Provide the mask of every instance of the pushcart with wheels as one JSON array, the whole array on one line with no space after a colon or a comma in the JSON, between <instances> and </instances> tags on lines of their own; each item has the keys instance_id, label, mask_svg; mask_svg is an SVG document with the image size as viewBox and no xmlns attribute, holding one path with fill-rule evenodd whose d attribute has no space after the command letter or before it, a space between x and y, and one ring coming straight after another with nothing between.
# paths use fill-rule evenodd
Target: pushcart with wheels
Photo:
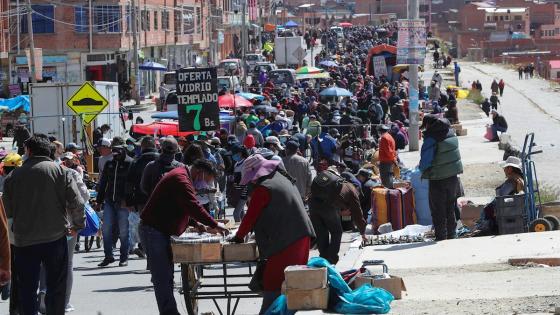
<instances>
[{"instance_id":1,"label":"pushcart with wheels","mask_svg":"<svg viewBox=\"0 0 560 315\"><path fill-rule=\"evenodd\" d=\"M261 298L261 295L255 293L249 290L248 286L255 269L256 261L248 261L243 262L198 263L181 263L182 292L184 299L188 315L199 315L198 304L199 300L212 300L220 315L234 315L236 312L241 299L254 298ZM226 300L225 310L223 310L218 301L221 300Z\"/></svg>"}]
</instances>

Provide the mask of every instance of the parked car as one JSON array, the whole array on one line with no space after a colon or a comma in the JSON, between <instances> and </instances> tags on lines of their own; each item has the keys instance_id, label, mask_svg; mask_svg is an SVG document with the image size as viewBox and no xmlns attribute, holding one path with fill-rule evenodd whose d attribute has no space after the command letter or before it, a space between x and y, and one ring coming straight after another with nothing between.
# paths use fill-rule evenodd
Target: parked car
<instances>
[{"instance_id":1,"label":"parked car","mask_svg":"<svg viewBox=\"0 0 560 315\"><path fill-rule=\"evenodd\" d=\"M254 78L258 78L259 75L261 70L263 70L267 73L272 72L270 71L276 70L278 69L276 65L277 64L266 62L257 62L254 67L251 68L251 74Z\"/></svg>"},{"instance_id":2,"label":"parked car","mask_svg":"<svg viewBox=\"0 0 560 315\"><path fill-rule=\"evenodd\" d=\"M218 76L218 89L221 90L225 87L227 91L239 91L241 88L239 80L240 79L236 76Z\"/></svg>"},{"instance_id":3,"label":"parked car","mask_svg":"<svg viewBox=\"0 0 560 315\"><path fill-rule=\"evenodd\" d=\"M164 100L161 101L161 107L157 109L159 110L157 111L164 111L162 112L169 111L176 111L178 107L178 101L176 91L175 89L169 91Z\"/></svg>"},{"instance_id":4,"label":"parked car","mask_svg":"<svg viewBox=\"0 0 560 315\"><path fill-rule=\"evenodd\" d=\"M232 74L236 76L241 77L243 76L243 72L244 70L242 66L242 61L239 59L226 59L221 61L218 65L217 70L218 76L223 76L230 75Z\"/></svg>"},{"instance_id":5,"label":"parked car","mask_svg":"<svg viewBox=\"0 0 560 315\"><path fill-rule=\"evenodd\" d=\"M277 70L273 70L268 73L268 78L276 85L274 86L279 86L284 83L290 86L295 86L296 82L296 71L292 69L275 69Z\"/></svg>"},{"instance_id":6,"label":"parked car","mask_svg":"<svg viewBox=\"0 0 560 315\"><path fill-rule=\"evenodd\" d=\"M265 59L263 55L259 53L249 53L251 54L247 54L245 59L248 67L248 69L253 69L253 68L257 63L265 61Z\"/></svg>"}]
</instances>

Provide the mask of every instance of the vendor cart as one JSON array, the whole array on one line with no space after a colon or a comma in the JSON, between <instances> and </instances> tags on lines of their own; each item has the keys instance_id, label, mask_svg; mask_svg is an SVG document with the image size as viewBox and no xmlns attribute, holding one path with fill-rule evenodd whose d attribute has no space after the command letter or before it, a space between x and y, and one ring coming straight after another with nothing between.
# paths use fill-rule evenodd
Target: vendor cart
<instances>
[{"instance_id":1,"label":"vendor cart","mask_svg":"<svg viewBox=\"0 0 560 315\"><path fill-rule=\"evenodd\" d=\"M212 300L220 315L235 315L240 299L251 298L258 298L262 296L250 290L249 285L256 268L258 257L258 251L254 242L239 244L225 242L220 236L197 236L197 233L185 233L182 238L172 238L171 246L173 255L173 261L180 264L182 284L181 292L184 298L186 310L189 315L199 315L198 308L199 300ZM219 305L218 300L226 300L225 310Z\"/></svg>"},{"instance_id":2,"label":"vendor cart","mask_svg":"<svg viewBox=\"0 0 560 315\"><path fill-rule=\"evenodd\" d=\"M240 299L251 298L261 298L261 295L255 293L249 290L248 286L256 266L256 261L249 262L233 262L211 263L181 263L182 292L188 315L198 315L198 300L212 300L220 315L235 315ZM217 300L226 300L225 314Z\"/></svg>"}]
</instances>

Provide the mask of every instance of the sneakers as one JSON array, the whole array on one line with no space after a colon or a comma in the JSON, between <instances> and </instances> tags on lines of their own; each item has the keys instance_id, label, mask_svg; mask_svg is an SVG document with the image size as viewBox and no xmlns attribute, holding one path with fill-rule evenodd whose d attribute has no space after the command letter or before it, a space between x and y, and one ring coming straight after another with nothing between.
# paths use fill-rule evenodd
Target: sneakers
<instances>
[{"instance_id":1,"label":"sneakers","mask_svg":"<svg viewBox=\"0 0 560 315\"><path fill-rule=\"evenodd\" d=\"M71 304L67 304L65 308L65 312L68 313L66 312L71 312L75 310L75 309Z\"/></svg>"},{"instance_id":2,"label":"sneakers","mask_svg":"<svg viewBox=\"0 0 560 315\"><path fill-rule=\"evenodd\" d=\"M122 261L120 261L119 264L120 267L123 267L128 266L128 261L126 260Z\"/></svg>"},{"instance_id":3,"label":"sneakers","mask_svg":"<svg viewBox=\"0 0 560 315\"><path fill-rule=\"evenodd\" d=\"M133 250L133 254L135 254L140 258L144 258L146 257L144 251L142 249L138 248L137 248Z\"/></svg>"},{"instance_id":4,"label":"sneakers","mask_svg":"<svg viewBox=\"0 0 560 315\"><path fill-rule=\"evenodd\" d=\"M105 267L114 262L115 262L115 259L112 257L108 258L110 257L105 257L103 261L97 265L100 267Z\"/></svg>"}]
</instances>

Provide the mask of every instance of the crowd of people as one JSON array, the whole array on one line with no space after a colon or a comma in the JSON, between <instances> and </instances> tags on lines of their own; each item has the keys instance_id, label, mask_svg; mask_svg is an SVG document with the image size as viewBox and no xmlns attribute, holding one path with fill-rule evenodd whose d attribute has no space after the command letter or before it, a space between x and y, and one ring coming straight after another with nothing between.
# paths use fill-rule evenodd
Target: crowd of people
<instances>
[{"instance_id":1,"label":"crowd of people","mask_svg":"<svg viewBox=\"0 0 560 315\"><path fill-rule=\"evenodd\" d=\"M0 265L0 283L5 284L11 279L11 309L20 314L37 314L38 309L52 315L74 310L69 300L72 286L72 260L78 238L77 232L84 227L84 205L89 202L102 217L104 258L97 266L105 267L115 263L114 249L119 248L118 265L125 267L131 254L147 259L159 312L163 314L179 314L173 293L173 266L169 237L181 235L188 228L227 235L229 231L217 219L225 217L227 205L233 208L233 220L240 224L237 233L228 237L231 242L244 242L250 231L254 232L261 257L267 259L264 270L262 315L280 293L284 269L289 265L306 264L312 242L316 243L320 256L334 264L338 261L342 234L345 227L341 219L341 211L352 218L352 228L365 238L366 223L371 219L371 190L379 185L392 189L403 166L397 153L408 145L409 82L405 75L375 77L366 70L369 48L379 44L396 44L397 25L389 24L382 29L364 26L345 28L342 40L334 31L322 31L323 50L314 58L316 66L327 60L335 63L324 67L331 78L318 80L302 80L293 85L276 86L265 77L254 81L252 87L265 98L255 101L253 107L236 109L233 127L184 137L143 137L139 139L105 138L111 126L105 125L95 129L93 139L96 150L95 168L100 174L95 186L87 177L80 147L73 143L63 144L42 134L22 135L20 155L9 155L4 158L3 197L5 211L12 227L12 275L4 259ZM457 138L451 125L459 121L456 96L452 90L441 90L442 78L436 71L427 92L420 88L420 98L426 101L422 127L424 131L420 167L424 178L430 180L430 204L437 241L455 237L455 204L460 185L457 175L463 171ZM319 93L328 87L339 87L351 91L351 97L323 97ZM500 119L495 106L492 110L495 119ZM37 292L42 303L28 303L37 300ZM455 62L456 76L461 71ZM451 59L441 56L448 65ZM314 42L314 34L307 37Z\"/></svg>"}]
</instances>

